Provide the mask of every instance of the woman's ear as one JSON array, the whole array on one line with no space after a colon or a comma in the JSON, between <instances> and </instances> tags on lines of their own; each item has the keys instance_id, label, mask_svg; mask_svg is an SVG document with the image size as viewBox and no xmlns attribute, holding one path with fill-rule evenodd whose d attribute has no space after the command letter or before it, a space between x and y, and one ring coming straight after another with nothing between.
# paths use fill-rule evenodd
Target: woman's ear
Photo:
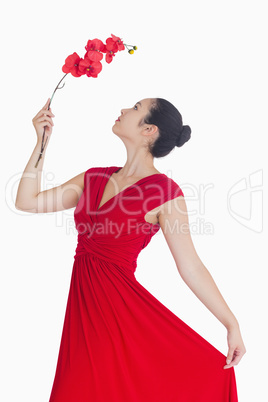
<instances>
[{"instance_id":1,"label":"woman's ear","mask_svg":"<svg viewBox=\"0 0 268 402\"><path fill-rule=\"evenodd\" d=\"M154 134L158 132L158 128L157 126L152 124L153 125L149 125L144 129L146 130L144 130L146 134L150 135Z\"/></svg>"}]
</instances>

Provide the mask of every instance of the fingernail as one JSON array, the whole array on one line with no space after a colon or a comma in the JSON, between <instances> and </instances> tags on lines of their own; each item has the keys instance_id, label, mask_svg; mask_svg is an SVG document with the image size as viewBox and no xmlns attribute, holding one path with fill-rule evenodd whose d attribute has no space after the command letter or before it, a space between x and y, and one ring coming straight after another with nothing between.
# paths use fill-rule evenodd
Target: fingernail
<instances>
[{"instance_id":1,"label":"fingernail","mask_svg":"<svg viewBox=\"0 0 268 402\"><path fill-rule=\"evenodd\" d=\"M231 360L227 359L227 364L230 364Z\"/></svg>"}]
</instances>

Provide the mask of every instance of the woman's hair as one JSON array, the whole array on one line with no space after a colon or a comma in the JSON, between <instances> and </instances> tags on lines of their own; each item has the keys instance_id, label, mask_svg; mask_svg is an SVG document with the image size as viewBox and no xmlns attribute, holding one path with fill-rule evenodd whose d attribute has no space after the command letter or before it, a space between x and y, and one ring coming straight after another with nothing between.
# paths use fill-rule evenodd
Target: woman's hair
<instances>
[{"instance_id":1,"label":"woman's hair","mask_svg":"<svg viewBox=\"0 0 268 402\"><path fill-rule=\"evenodd\" d=\"M182 116L175 106L165 99L159 98L155 98L152 102L149 112L141 122L147 124L153 124L158 127L159 135L155 141L151 143L149 143L148 150L154 157L159 158L167 155L176 147L174 146L180 147L191 138L191 128L187 125L183 125Z\"/></svg>"}]
</instances>

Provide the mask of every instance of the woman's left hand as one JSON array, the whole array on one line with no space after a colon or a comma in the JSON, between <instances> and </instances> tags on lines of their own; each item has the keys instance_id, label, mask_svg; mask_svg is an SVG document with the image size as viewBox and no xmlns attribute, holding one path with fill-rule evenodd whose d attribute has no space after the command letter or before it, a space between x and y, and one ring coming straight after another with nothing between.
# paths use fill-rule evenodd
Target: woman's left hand
<instances>
[{"instance_id":1,"label":"woman's left hand","mask_svg":"<svg viewBox=\"0 0 268 402\"><path fill-rule=\"evenodd\" d=\"M235 326L237 327L231 327L233 328L227 330L228 332L227 331L228 352L226 362L227 364L222 368L226 369L238 364L242 357L246 352L246 349L244 344L242 338L240 331L239 326Z\"/></svg>"}]
</instances>

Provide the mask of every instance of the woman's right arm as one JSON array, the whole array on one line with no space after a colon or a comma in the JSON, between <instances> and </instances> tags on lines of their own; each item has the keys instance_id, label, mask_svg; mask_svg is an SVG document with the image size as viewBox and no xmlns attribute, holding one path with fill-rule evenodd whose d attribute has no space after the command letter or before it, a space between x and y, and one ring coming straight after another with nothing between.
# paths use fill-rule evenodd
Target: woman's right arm
<instances>
[{"instance_id":1,"label":"woman's right arm","mask_svg":"<svg viewBox=\"0 0 268 402\"><path fill-rule=\"evenodd\" d=\"M50 100L49 98L45 105L32 120L34 126L37 134L37 143L25 168L19 184L15 204L16 209L32 213L37 213L54 212L75 207L84 189L84 176L85 172L83 172L57 187L44 191L40 191L40 183L45 155L52 131L53 123L52 118L54 115L51 110L52 109L47 110ZM48 137L47 143L37 167L35 165L40 153L42 140L43 131L45 126L46 126L45 138Z\"/></svg>"}]
</instances>

